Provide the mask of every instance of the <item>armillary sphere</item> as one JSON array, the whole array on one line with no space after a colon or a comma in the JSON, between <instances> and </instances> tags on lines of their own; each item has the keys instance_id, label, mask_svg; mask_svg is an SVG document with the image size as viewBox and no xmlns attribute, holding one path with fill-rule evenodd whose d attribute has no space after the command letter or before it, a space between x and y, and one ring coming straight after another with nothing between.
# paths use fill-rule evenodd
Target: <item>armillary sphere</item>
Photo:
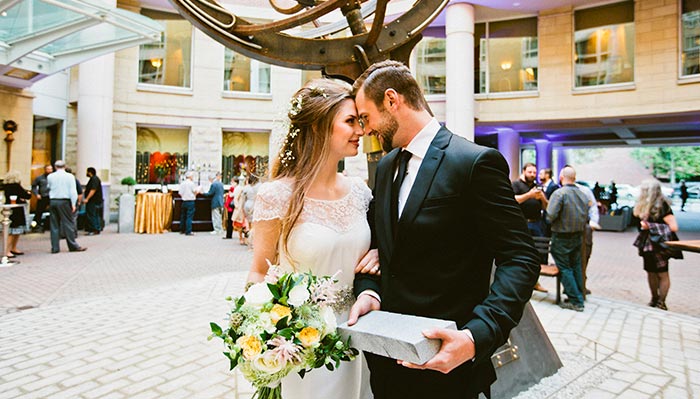
<instances>
[{"instance_id":1,"label":"armillary sphere","mask_svg":"<svg viewBox=\"0 0 700 399\"><path fill-rule=\"evenodd\" d=\"M412 49L420 40L422 30L437 17L449 0L418 0L402 15L385 24L386 9L389 0L298 0L286 9L275 0L269 0L272 7L286 17L273 22L255 24L239 17L213 0L170 0L179 13L201 30L225 46L249 57L280 66L310 70L323 70L324 75L352 81L362 73L371 63L387 59L399 60L407 64ZM318 19L338 9L345 18L326 25L318 23ZM332 36L348 28L351 34L342 37ZM371 20L371 28L367 31L365 19ZM305 24L313 24L312 29L301 29Z\"/></svg>"}]
</instances>

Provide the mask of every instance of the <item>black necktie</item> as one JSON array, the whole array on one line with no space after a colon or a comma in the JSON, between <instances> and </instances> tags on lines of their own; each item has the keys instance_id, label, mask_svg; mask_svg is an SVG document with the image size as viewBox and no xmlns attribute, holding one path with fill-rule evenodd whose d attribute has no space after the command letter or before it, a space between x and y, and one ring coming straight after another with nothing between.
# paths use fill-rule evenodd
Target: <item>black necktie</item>
<instances>
[{"instance_id":1,"label":"black necktie","mask_svg":"<svg viewBox=\"0 0 700 399\"><path fill-rule=\"evenodd\" d=\"M412 156L410 152L403 149L398 156L398 170L392 185L391 196L391 208L392 226L395 235L398 221L398 200L400 188L404 180L407 173L407 168L408 162Z\"/></svg>"}]
</instances>

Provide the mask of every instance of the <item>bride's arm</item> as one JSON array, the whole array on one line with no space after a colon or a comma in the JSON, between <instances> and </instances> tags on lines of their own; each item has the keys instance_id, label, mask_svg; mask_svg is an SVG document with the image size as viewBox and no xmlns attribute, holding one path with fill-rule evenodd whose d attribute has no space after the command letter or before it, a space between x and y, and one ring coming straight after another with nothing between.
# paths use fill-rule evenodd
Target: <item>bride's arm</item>
<instances>
[{"instance_id":1,"label":"bride's arm","mask_svg":"<svg viewBox=\"0 0 700 399\"><path fill-rule=\"evenodd\" d=\"M276 262L279 239L281 232L281 223L280 219L266 220L256 221L254 228L253 241L253 260L247 281L254 283L262 282L269 268L268 261L272 263Z\"/></svg>"}]
</instances>

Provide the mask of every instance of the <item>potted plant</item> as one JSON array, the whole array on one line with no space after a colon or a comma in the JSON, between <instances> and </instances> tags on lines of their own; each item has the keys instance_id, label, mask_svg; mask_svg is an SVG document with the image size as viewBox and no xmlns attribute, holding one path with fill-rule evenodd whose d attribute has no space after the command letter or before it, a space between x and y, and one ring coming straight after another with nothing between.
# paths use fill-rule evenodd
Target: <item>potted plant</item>
<instances>
[{"instance_id":1,"label":"potted plant","mask_svg":"<svg viewBox=\"0 0 700 399\"><path fill-rule=\"evenodd\" d=\"M133 177L129 176L122 179L121 182L122 185L126 185L128 188L128 193L133 195L132 188L136 183L135 179Z\"/></svg>"},{"instance_id":2,"label":"potted plant","mask_svg":"<svg viewBox=\"0 0 700 399\"><path fill-rule=\"evenodd\" d=\"M134 228L135 198L131 188L136 184L135 178L129 176L122 179L120 184L126 185L128 189L127 193L122 194L118 199L119 218L118 233L128 233L133 232Z\"/></svg>"}]
</instances>

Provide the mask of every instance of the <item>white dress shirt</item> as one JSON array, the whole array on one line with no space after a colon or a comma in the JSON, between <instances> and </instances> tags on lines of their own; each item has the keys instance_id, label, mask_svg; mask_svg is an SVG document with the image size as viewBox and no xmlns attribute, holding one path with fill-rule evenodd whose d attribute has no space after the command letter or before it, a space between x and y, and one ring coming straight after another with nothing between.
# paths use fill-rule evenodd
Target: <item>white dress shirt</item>
<instances>
[{"instance_id":1,"label":"white dress shirt","mask_svg":"<svg viewBox=\"0 0 700 399\"><path fill-rule=\"evenodd\" d=\"M76 204L78 195L77 196L76 181L75 176L66 172L65 169L58 169L47 176L49 195L50 199L69 199L72 204Z\"/></svg>"},{"instance_id":2,"label":"white dress shirt","mask_svg":"<svg viewBox=\"0 0 700 399\"><path fill-rule=\"evenodd\" d=\"M438 121L433 117L428 124L418 133L404 149L411 152L412 156L409 161L407 167L407 173L399 191L398 200L398 216L400 217L410 192L415 182L417 174L431 144L441 127ZM397 171L395 171L394 176L396 175Z\"/></svg>"}]
</instances>

